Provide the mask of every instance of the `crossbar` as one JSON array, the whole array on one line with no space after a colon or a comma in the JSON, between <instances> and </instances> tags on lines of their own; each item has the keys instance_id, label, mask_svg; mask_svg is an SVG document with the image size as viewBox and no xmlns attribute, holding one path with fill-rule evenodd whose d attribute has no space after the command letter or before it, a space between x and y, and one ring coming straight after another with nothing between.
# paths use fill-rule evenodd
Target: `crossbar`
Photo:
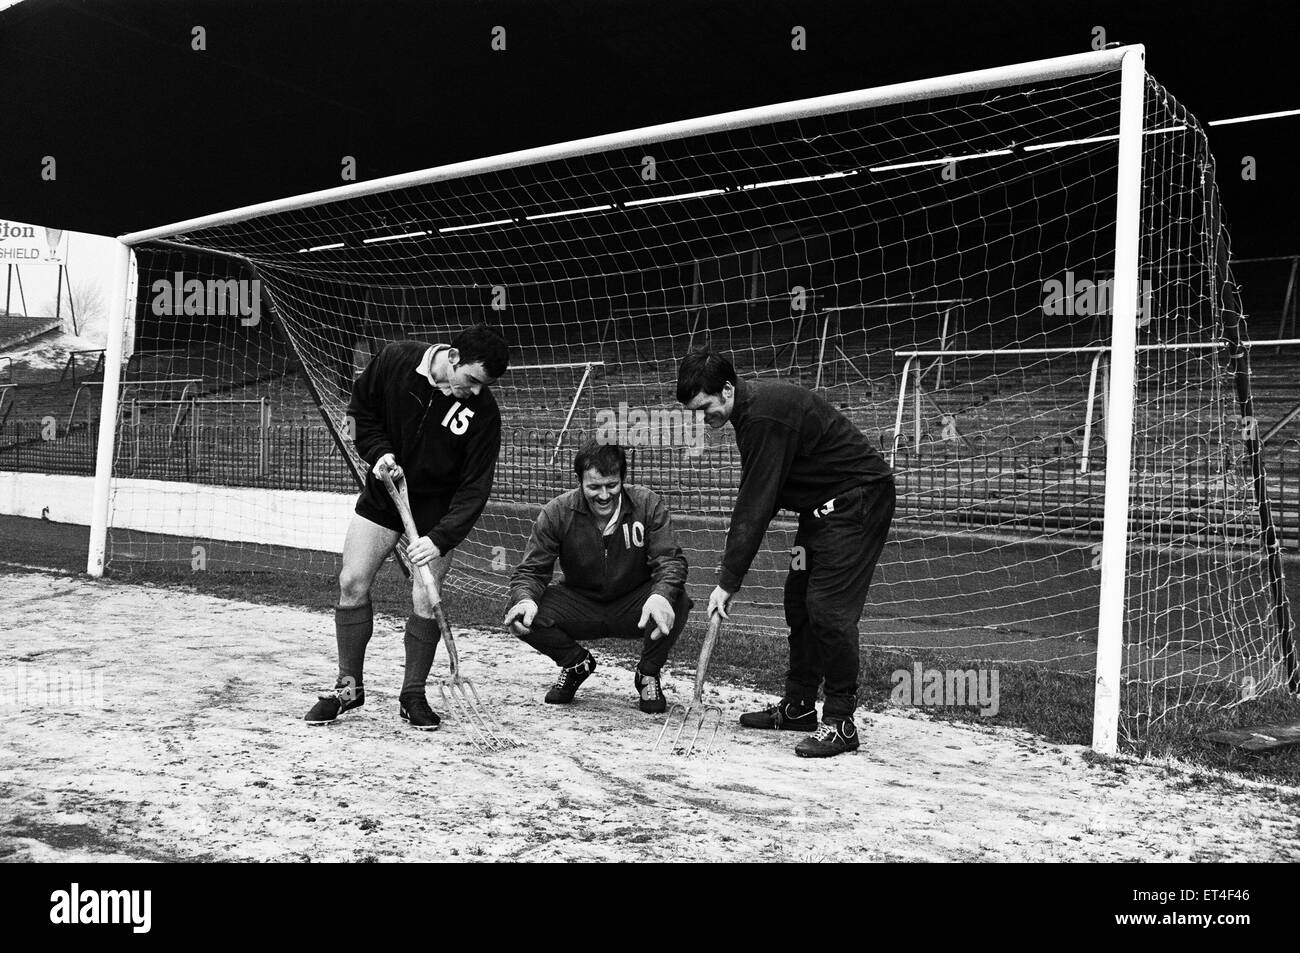
<instances>
[{"instance_id":1,"label":"crossbar","mask_svg":"<svg viewBox=\"0 0 1300 953\"><path fill-rule=\"evenodd\" d=\"M884 86L723 113L708 117L678 121L455 163L271 201L121 235L118 240L130 246L272 214L276 214L433 183L637 146L797 119L1043 81L1049 81L1119 69L1126 51L1141 48L1127 46Z\"/></svg>"},{"instance_id":2,"label":"crossbar","mask_svg":"<svg viewBox=\"0 0 1300 953\"><path fill-rule=\"evenodd\" d=\"M904 358L940 356L944 357L963 356L983 356L1037 354L1105 353L1112 350L1111 345L1091 345L1065 348L1017 348L966 350L925 350L895 351L894 356ZM1229 345L1222 341L1204 343L1158 344L1140 344L1136 346L1136 351L1167 350L1196 350L1219 349ZM1241 341L1241 345L1247 348L1265 346L1289 346L1300 345L1300 338Z\"/></svg>"}]
</instances>

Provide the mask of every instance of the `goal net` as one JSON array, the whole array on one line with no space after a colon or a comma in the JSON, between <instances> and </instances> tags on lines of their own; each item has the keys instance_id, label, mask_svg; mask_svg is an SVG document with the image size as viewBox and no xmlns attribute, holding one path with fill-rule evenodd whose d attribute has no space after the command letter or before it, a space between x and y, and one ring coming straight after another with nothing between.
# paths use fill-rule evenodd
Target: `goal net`
<instances>
[{"instance_id":1,"label":"goal net","mask_svg":"<svg viewBox=\"0 0 1300 953\"><path fill-rule=\"evenodd\" d=\"M1141 152L1136 349L1114 354L1116 288L1122 50L776 106L486 159L324 192L123 237L139 261L135 351L164 353L175 377L201 380L189 397L258 402L255 418L201 414L202 427L175 440L175 408L120 414L111 492L110 568L143 559L192 563L202 547L206 569L318 571L336 564L360 468L344 419L352 380L388 340L446 341L461 325L487 320L509 339L514 367L494 388L503 409L504 441L491 504L458 554L450 585L499 598L542 502L573 486L572 452L586 438L617 439L629 448L632 480L662 492L678 518L698 604L712 587L740 474L732 430L706 432L674 402L677 363L694 346L727 351L744 379L785 379L819 389L889 456L898 475L899 511L860 626L864 643L899 652L1050 666L1091 678L1096 667L1103 534L1122 541L1122 736L1134 740L1195 713L1214 717L1250 698L1285 690L1292 675L1289 623L1250 407L1245 324L1234 290L1210 152L1199 124L1155 79L1144 78ZM792 514L779 514L737 601L737 628L782 633L782 582L794 533ZM1127 527L1104 520L1110 440L1132 415ZM1110 398L1124 361L1135 365L1132 401Z\"/></svg>"}]
</instances>

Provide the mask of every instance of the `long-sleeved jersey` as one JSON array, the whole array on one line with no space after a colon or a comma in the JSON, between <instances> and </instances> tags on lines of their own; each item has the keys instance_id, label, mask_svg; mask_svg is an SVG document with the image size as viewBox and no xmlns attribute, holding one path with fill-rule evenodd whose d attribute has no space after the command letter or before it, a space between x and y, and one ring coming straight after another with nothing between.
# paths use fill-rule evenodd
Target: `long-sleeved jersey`
<instances>
[{"instance_id":1,"label":"long-sleeved jersey","mask_svg":"<svg viewBox=\"0 0 1300 953\"><path fill-rule=\"evenodd\" d=\"M612 602L650 581L653 591L675 604L684 587L688 568L667 507L660 496L648 488L624 483L621 511L613 533L605 534L605 525L595 519L580 487L549 500L538 515L523 558L511 577L508 607L526 598L539 603L550 581L557 558L564 573L565 585L599 602Z\"/></svg>"},{"instance_id":2,"label":"long-sleeved jersey","mask_svg":"<svg viewBox=\"0 0 1300 953\"><path fill-rule=\"evenodd\" d=\"M427 535L442 552L448 552L465 538L484 509L492 487L500 447L501 419L495 398L486 386L477 395L461 398L441 393L418 369L428 346L417 342L395 342L384 347L355 382L348 412L354 424L356 450L371 468L385 453L392 453L405 473L413 511L419 512L421 502L434 499L450 500L445 514ZM363 495L373 504L392 510L391 500L381 482L369 471Z\"/></svg>"},{"instance_id":3,"label":"long-sleeved jersey","mask_svg":"<svg viewBox=\"0 0 1300 953\"><path fill-rule=\"evenodd\" d=\"M737 592L758 550L770 521L781 507L805 514L852 488L892 477L888 464L848 419L820 396L796 384L776 381L737 382L731 419L741 457L742 477L724 552L718 585L730 592Z\"/></svg>"}]
</instances>

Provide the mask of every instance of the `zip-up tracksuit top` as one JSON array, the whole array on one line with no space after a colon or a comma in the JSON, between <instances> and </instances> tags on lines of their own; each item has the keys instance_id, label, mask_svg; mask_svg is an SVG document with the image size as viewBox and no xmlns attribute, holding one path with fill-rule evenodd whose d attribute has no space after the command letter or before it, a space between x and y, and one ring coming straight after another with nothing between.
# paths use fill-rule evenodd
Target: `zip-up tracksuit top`
<instances>
[{"instance_id":1,"label":"zip-up tracksuit top","mask_svg":"<svg viewBox=\"0 0 1300 953\"><path fill-rule=\"evenodd\" d=\"M383 484L373 475L373 466L385 453L392 453L405 473L413 512L419 513L422 501L450 498L446 514L427 535L444 554L460 543L475 525L491 492L500 447L501 417L495 398L486 386L477 395L461 398L444 394L417 370L429 345L417 342L388 343L356 380L348 410L355 423L355 448L370 467L364 494L380 506L393 508Z\"/></svg>"},{"instance_id":2,"label":"zip-up tracksuit top","mask_svg":"<svg viewBox=\"0 0 1300 953\"><path fill-rule=\"evenodd\" d=\"M580 487L549 500L537 517L523 559L511 577L508 607L526 598L539 603L550 581L557 558L564 573L564 585L602 604L616 600L648 582L652 582L651 594L659 594L674 605L684 588L688 567L667 508L660 496L648 488L624 483L622 507L614 532L604 536L605 522L597 522Z\"/></svg>"},{"instance_id":3,"label":"zip-up tracksuit top","mask_svg":"<svg viewBox=\"0 0 1300 953\"><path fill-rule=\"evenodd\" d=\"M742 476L722 559L718 584L732 594L738 590L760 546L770 521L781 508L805 514L853 488L893 477L888 463L869 443L864 435L843 415L820 396L796 384L779 381L741 381L736 383L732 421L741 458Z\"/></svg>"}]
</instances>

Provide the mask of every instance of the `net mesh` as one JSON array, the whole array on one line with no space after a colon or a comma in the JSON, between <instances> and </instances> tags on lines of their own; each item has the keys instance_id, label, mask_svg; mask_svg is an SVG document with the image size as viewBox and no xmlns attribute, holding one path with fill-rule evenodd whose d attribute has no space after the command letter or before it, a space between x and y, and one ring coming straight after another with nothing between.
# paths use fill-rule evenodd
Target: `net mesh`
<instances>
[{"instance_id":1,"label":"net mesh","mask_svg":"<svg viewBox=\"0 0 1300 953\"><path fill-rule=\"evenodd\" d=\"M1091 672L1095 658L1117 176L1118 72L809 116L453 177L195 230L136 250L140 271L132 377L199 382L122 415L114 468L111 561L189 559L202 546L207 568L316 571L336 565L361 463L348 439L345 412L353 379L388 340L446 341L462 325L487 320L509 339L514 367L494 388L504 416L503 444L492 502L457 555L450 585L499 597L542 503L572 486L571 453L588 436L616 437L630 450L631 480L661 491L678 517L698 604L711 588L741 470L732 432L699 429L674 401L677 362L695 345L727 351L743 378L791 380L820 391L892 459L899 482L898 514L860 625L865 644ZM1244 320L1234 294L1204 131L1160 85L1149 79L1144 129L1140 323L1127 587L1124 733L1134 738L1192 708L1221 708L1285 684L1287 670L1248 430L1243 428ZM794 531L792 514L779 514L737 601L740 626L783 632L781 591Z\"/></svg>"}]
</instances>

